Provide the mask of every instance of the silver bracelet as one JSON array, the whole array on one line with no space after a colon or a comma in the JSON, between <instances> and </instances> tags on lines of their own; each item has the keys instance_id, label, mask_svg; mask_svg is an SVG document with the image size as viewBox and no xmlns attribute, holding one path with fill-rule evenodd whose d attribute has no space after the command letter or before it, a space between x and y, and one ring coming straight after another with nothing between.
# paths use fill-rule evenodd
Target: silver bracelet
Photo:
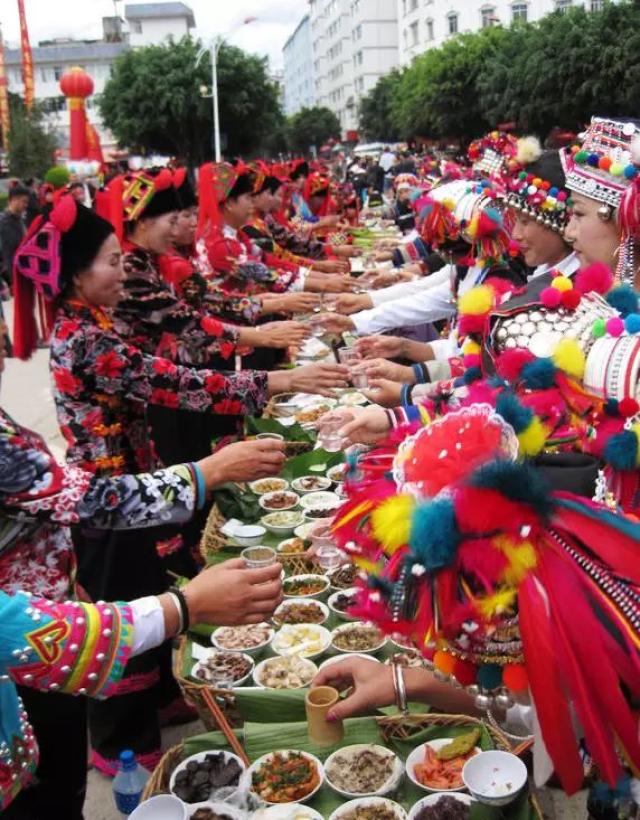
<instances>
[{"instance_id":1,"label":"silver bracelet","mask_svg":"<svg viewBox=\"0 0 640 820\"><path fill-rule=\"evenodd\" d=\"M404 677L404 670L402 666L394 662L392 664L394 688L396 700L396 705L403 716L407 716L408 710L406 687Z\"/></svg>"},{"instance_id":2,"label":"silver bracelet","mask_svg":"<svg viewBox=\"0 0 640 820\"><path fill-rule=\"evenodd\" d=\"M174 605L177 611L178 615L179 622L179 626L178 630L176 634L181 635L184 630L184 623L182 613L182 609L179 601L176 595L171 592L167 593Z\"/></svg>"}]
</instances>

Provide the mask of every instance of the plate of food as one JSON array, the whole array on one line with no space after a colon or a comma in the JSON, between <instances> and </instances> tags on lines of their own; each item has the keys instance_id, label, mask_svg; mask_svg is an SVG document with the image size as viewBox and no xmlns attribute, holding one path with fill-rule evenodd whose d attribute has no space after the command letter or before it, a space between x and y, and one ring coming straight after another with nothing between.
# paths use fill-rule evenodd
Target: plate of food
<instances>
[{"instance_id":1,"label":"plate of food","mask_svg":"<svg viewBox=\"0 0 640 820\"><path fill-rule=\"evenodd\" d=\"M358 391L351 391L342 395L339 401L344 406L361 406L368 403L367 397L362 393Z\"/></svg>"},{"instance_id":2,"label":"plate of food","mask_svg":"<svg viewBox=\"0 0 640 820\"><path fill-rule=\"evenodd\" d=\"M297 493L286 490L265 493L259 497L258 502L261 508L267 511L281 511L290 510L297 506L300 501L300 497Z\"/></svg>"},{"instance_id":3,"label":"plate of food","mask_svg":"<svg viewBox=\"0 0 640 820\"><path fill-rule=\"evenodd\" d=\"M354 622L342 625L333 630L331 643L332 647L339 652L349 654L354 653L373 654L383 649L387 642L387 638L376 625L364 622Z\"/></svg>"},{"instance_id":4,"label":"plate of food","mask_svg":"<svg viewBox=\"0 0 640 820\"><path fill-rule=\"evenodd\" d=\"M357 576L357 569L355 565L350 563L348 564L344 564L331 572L328 575L331 587L334 590L344 590L353 587Z\"/></svg>"},{"instance_id":5,"label":"plate of food","mask_svg":"<svg viewBox=\"0 0 640 820\"><path fill-rule=\"evenodd\" d=\"M341 619L347 621L357 621L358 617L347 614L347 610L353 607L357 602L358 589L356 587L343 590L339 590L331 594L327 600L327 604L330 610Z\"/></svg>"},{"instance_id":6,"label":"plate of food","mask_svg":"<svg viewBox=\"0 0 640 820\"><path fill-rule=\"evenodd\" d=\"M347 464L340 464L330 468L327 472L327 476L333 483L337 484L341 484L345 481L347 469Z\"/></svg>"},{"instance_id":7,"label":"plate of food","mask_svg":"<svg viewBox=\"0 0 640 820\"><path fill-rule=\"evenodd\" d=\"M329 515L343 503L339 496L333 492L321 491L311 492L301 497L299 502L302 509L306 512L313 510L324 511L324 516Z\"/></svg>"},{"instance_id":8,"label":"plate of food","mask_svg":"<svg viewBox=\"0 0 640 820\"><path fill-rule=\"evenodd\" d=\"M228 787L237 787L245 770L245 766L241 759L231 752L221 751L197 753L187 758L179 764L171 775L169 786L170 792L187 804L200 803L210 799L215 790Z\"/></svg>"},{"instance_id":9,"label":"plate of food","mask_svg":"<svg viewBox=\"0 0 640 820\"><path fill-rule=\"evenodd\" d=\"M349 801L338 808L330 815L329 820L406 820L407 815L404 809L397 802L381 797L369 797Z\"/></svg>"},{"instance_id":10,"label":"plate of food","mask_svg":"<svg viewBox=\"0 0 640 820\"><path fill-rule=\"evenodd\" d=\"M251 815L251 820L324 820L323 816L315 810L309 807L298 804L285 804L266 807L258 810Z\"/></svg>"},{"instance_id":11,"label":"plate of food","mask_svg":"<svg viewBox=\"0 0 640 820\"><path fill-rule=\"evenodd\" d=\"M284 536L293 534L295 529L304 523L304 517L301 511L288 510L286 511L272 512L262 517L261 520L262 525L270 532L276 535Z\"/></svg>"},{"instance_id":12,"label":"plate of food","mask_svg":"<svg viewBox=\"0 0 640 820\"><path fill-rule=\"evenodd\" d=\"M263 623L262 624L233 626L225 626L217 628L211 637L212 644L219 650L229 650L245 653L252 656L259 654L273 640L274 630L269 624Z\"/></svg>"},{"instance_id":13,"label":"plate of food","mask_svg":"<svg viewBox=\"0 0 640 820\"><path fill-rule=\"evenodd\" d=\"M441 738L428 741L412 751L407 758L406 763L407 774L414 784L420 788L429 792L444 792L464 789L462 770L467 761L482 751L477 745L481 736L481 729L474 728L455 738Z\"/></svg>"},{"instance_id":14,"label":"plate of food","mask_svg":"<svg viewBox=\"0 0 640 820\"><path fill-rule=\"evenodd\" d=\"M291 484L292 489L298 493L303 494L327 490L331 487L332 481L327 477L316 475L306 475L293 480Z\"/></svg>"},{"instance_id":15,"label":"plate of food","mask_svg":"<svg viewBox=\"0 0 640 820\"><path fill-rule=\"evenodd\" d=\"M249 655L240 652L226 651L212 651L206 657L199 660L192 669L191 676L199 682L215 685L216 681L232 681L234 686L241 686L248 680L254 670L254 661Z\"/></svg>"},{"instance_id":16,"label":"plate of food","mask_svg":"<svg viewBox=\"0 0 640 820\"><path fill-rule=\"evenodd\" d=\"M253 676L254 681L257 686L267 689L288 690L300 689L310 685L318 670L317 665L310 660L296 656L289 657L276 657L266 659L256 665Z\"/></svg>"},{"instance_id":17,"label":"plate of food","mask_svg":"<svg viewBox=\"0 0 640 820\"><path fill-rule=\"evenodd\" d=\"M313 574L301 574L286 579L283 584L283 593L285 598L316 598L322 596L327 590L329 586L329 581L327 577L323 575Z\"/></svg>"},{"instance_id":18,"label":"plate of food","mask_svg":"<svg viewBox=\"0 0 640 820\"><path fill-rule=\"evenodd\" d=\"M273 620L277 625L292 624L323 624L330 618L330 611L327 605L317 600L311 600L304 598L294 598L283 601L273 614Z\"/></svg>"},{"instance_id":19,"label":"plate of food","mask_svg":"<svg viewBox=\"0 0 640 820\"><path fill-rule=\"evenodd\" d=\"M288 624L281 627L273 639L271 647L275 654L287 657L296 655L303 658L312 659L321 655L329 648L331 641L331 634L328 629L320 625L310 624Z\"/></svg>"},{"instance_id":20,"label":"plate of food","mask_svg":"<svg viewBox=\"0 0 640 820\"><path fill-rule=\"evenodd\" d=\"M423 798L414 805L409 814L409 820L470 820L470 807L474 801L470 795L458 792L448 793L436 792Z\"/></svg>"},{"instance_id":21,"label":"plate of food","mask_svg":"<svg viewBox=\"0 0 640 820\"><path fill-rule=\"evenodd\" d=\"M277 545L276 550L280 555L296 555L303 554L306 550L305 539L296 536L291 538L283 540Z\"/></svg>"},{"instance_id":22,"label":"plate of food","mask_svg":"<svg viewBox=\"0 0 640 820\"><path fill-rule=\"evenodd\" d=\"M245 820L247 814L237 807L229 803L220 801L207 801L191 805L187 816L187 820Z\"/></svg>"},{"instance_id":23,"label":"plate of food","mask_svg":"<svg viewBox=\"0 0 640 820\"><path fill-rule=\"evenodd\" d=\"M324 400L320 403L314 404L297 411L295 415L296 422L304 426L313 427L321 417L326 414L335 406L336 402L332 400Z\"/></svg>"},{"instance_id":24,"label":"plate of food","mask_svg":"<svg viewBox=\"0 0 640 820\"><path fill-rule=\"evenodd\" d=\"M383 746L376 744L355 744L341 748L329 756L324 765L326 783L335 791L345 798L384 796L393 791L397 786L404 772L404 767L397 755Z\"/></svg>"},{"instance_id":25,"label":"plate of food","mask_svg":"<svg viewBox=\"0 0 640 820\"><path fill-rule=\"evenodd\" d=\"M308 801L320 788L324 779L324 772L322 764L315 756L305 752L290 750L283 750L266 754L257 760L248 770L250 789L259 799L268 804L280 804Z\"/></svg>"},{"instance_id":26,"label":"plate of food","mask_svg":"<svg viewBox=\"0 0 640 820\"><path fill-rule=\"evenodd\" d=\"M261 496L269 493L280 492L287 490L289 486L288 481L282 478L276 477L272 477L270 478L264 478L249 483L249 487L254 494Z\"/></svg>"}]
</instances>

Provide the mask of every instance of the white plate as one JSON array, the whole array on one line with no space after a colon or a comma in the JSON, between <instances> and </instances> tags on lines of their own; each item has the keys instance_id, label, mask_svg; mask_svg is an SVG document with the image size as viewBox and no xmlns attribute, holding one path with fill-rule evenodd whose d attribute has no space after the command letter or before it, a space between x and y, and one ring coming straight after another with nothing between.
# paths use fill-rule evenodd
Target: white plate
<instances>
[{"instance_id":1,"label":"white plate","mask_svg":"<svg viewBox=\"0 0 640 820\"><path fill-rule=\"evenodd\" d=\"M301 512L288 510L290 511L277 511L269 513L261 518L261 524L270 532L276 535L283 536L291 535L297 527L304 523L304 517ZM276 524L270 523L273 515L285 514L289 516L289 523L283 524Z\"/></svg>"},{"instance_id":2,"label":"white plate","mask_svg":"<svg viewBox=\"0 0 640 820\"><path fill-rule=\"evenodd\" d=\"M292 751L300 754L315 764L319 777L319 782L315 789L303 798L290 802L304 803L311 799L320 789L324 781L324 769L322 764L318 758L311 754L306 752L297 752L294 750L287 749L285 750L276 750L281 754L289 755ZM246 775L249 788L256 797L264 803L268 805L284 805L281 803L275 804L271 801L266 800L253 791L252 786L252 777L254 772L259 770L262 764L273 756L273 752L262 756L251 765L247 771Z\"/></svg>"},{"instance_id":3,"label":"white plate","mask_svg":"<svg viewBox=\"0 0 640 820\"><path fill-rule=\"evenodd\" d=\"M302 496L299 503L303 510L318 509L326 510L327 512L331 512L341 505L342 502L338 495L332 492L322 491L314 491Z\"/></svg>"},{"instance_id":4,"label":"white plate","mask_svg":"<svg viewBox=\"0 0 640 820\"><path fill-rule=\"evenodd\" d=\"M289 486L289 482L279 477L273 477L271 478L259 479L249 483L249 487L254 494L261 496L267 493L287 490ZM259 488L266 482L279 482L279 487L275 490L265 490Z\"/></svg>"},{"instance_id":5,"label":"white plate","mask_svg":"<svg viewBox=\"0 0 640 820\"><path fill-rule=\"evenodd\" d=\"M342 662L356 658L370 661L379 665L380 660L373 656L360 653L352 653L348 655L344 654L336 655L325 660L320 666L320 670L331 664Z\"/></svg>"},{"instance_id":6,"label":"white plate","mask_svg":"<svg viewBox=\"0 0 640 820\"><path fill-rule=\"evenodd\" d=\"M346 470L346 466L347 465L343 464L332 466L327 472L327 476L333 483L340 484L344 483L345 479Z\"/></svg>"},{"instance_id":7,"label":"white plate","mask_svg":"<svg viewBox=\"0 0 640 820\"><path fill-rule=\"evenodd\" d=\"M419 815L423 808L425 808L436 805L442 797L449 797L465 805L469 806L473 804L473 798L469 795L465 793L455 792L436 792L426 796L416 803L411 809L407 820L414 820Z\"/></svg>"},{"instance_id":8,"label":"white plate","mask_svg":"<svg viewBox=\"0 0 640 820\"><path fill-rule=\"evenodd\" d=\"M199 683L206 685L212 685L214 684L198 677L196 674L200 667L204 665L207 658L221 652L241 655L246 660L250 663L250 668L247 674L233 682L233 686L236 687L242 686L251 676L254 670L254 661L251 656L244 652L236 652L232 650L224 650L214 649L208 651L206 657L198 661L193 667L191 671L191 677Z\"/></svg>"},{"instance_id":9,"label":"white plate","mask_svg":"<svg viewBox=\"0 0 640 820\"><path fill-rule=\"evenodd\" d=\"M340 398L340 404L347 407L360 406L367 404L369 400L367 398L364 394L358 391L346 393Z\"/></svg>"},{"instance_id":10,"label":"white plate","mask_svg":"<svg viewBox=\"0 0 640 820\"><path fill-rule=\"evenodd\" d=\"M219 627L211 634L211 641L215 648L222 651L233 651L242 652L254 657L260 654L269 644L272 640L275 633L273 628L268 624L260 624L269 630L269 634L266 640L259 645L254 647L242 647L235 649L231 649L218 643L218 637L222 630L233 629L241 629L244 627Z\"/></svg>"},{"instance_id":11,"label":"white plate","mask_svg":"<svg viewBox=\"0 0 640 820\"><path fill-rule=\"evenodd\" d=\"M327 592L329 585L329 580L325 576L311 573L307 573L289 577L285 582L283 593L285 599L292 599L296 598L301 599L313 599L322 597ZM307 580L309 579L321 579L326 582L321 590L317 592L307 594L295 593L288 593L286 590L286 583L301 580Z\"/></svg>"},{"instance_id":12,"label":"white plate","mask_svg":"<svg viewBox=\"0 0 640 820\"><path fill-rule=\"evenodd\" d=\"M337 809L330 815L329 820L342 820L343 817L359 806L366 807L380 805L394 812L396 816L397 820L406 820L407 816L404 808L394 801L381 797L370 797L368 798L362 798L345 803Z\"/></svg>"},{"instance_id":13,"label":"white plate","mask_svg":"<svg viewBox=\"0 0 640 820\"><path fill-rule=\"evenodd\" d=\"M251 815L251 820L324 820L323 816L315 810L309 807L296 803L291 804L274 805L264 808L258 810Z\"/></svg>"},{"instance_id":14,"label":"white plate","mask_svg":"<svg viewBox=\"0 0 640 820\"><path fill-rule=\"evenodd\" d=\"M280 626L281 622L277 620L277 614L283 612L288 608L295 604L313 605L321 610L323 616L323 620L318 622L318 626L323 624L330 618L330 611L327 605L321 601L306 597L296 597L292 598L288 598L282 602L274 612L273 619Z\"/></svg>"},{"instance_id":15,"label":"white plate","mask_svg":"<svg viewBox=\"0 0 640 820\"><path fill-rule=\"evenodd\" d=\"M299 504L300 500L300 496L296 493L289 490L277 491L265 493L259 497L258 502L261 508L268 512L281 512L291 510ZM269 501L275 496L282 494L282 492L286 493L289 500L285 506L276 509L268 506Z\"/></svg>"},{"instance_id":16,"label":"white plate","mask_svg":"<svg viewBox=\"0 0 640 820\"><path fill-rule=\"evenodd\" d=\"M295 528L294 533L295 536L303 539L304 540L308 540L310 531L314 525L315 522L306 522Z\"/></svg>"},{"instance_id":17,"label":"white plate","mask_svg":"<svg viewBox=\"0 0 640 820\"><path fill-rule=\"evenodd\" d=\"M351 631L360 627L372 627L375 625L360 621L344 624L334 629L331 634L332 638L331 644L333 649L341 654L349 656L356 654L366 654L364 655L374 654L382 650L385 646L387 642L387 638L383 635L380 643L371 649L349 650L342 649L337 647L334 642L336 637L345 632Z\"/></svg>"},{"instance_id":18,"label":"white plate","mask_svg":"<svg viewBox=\"0 0 640 820\"><path fill-rule=\"evenodd\" d=\"M311 660L320 656L326 652L330 645L331 641L331 634L329 630L322 626L313 624L311 625L290 625L286 624L275 635L271 644L271 648L274 653L278 655L285 656L296 654L303 658ZM314 639L314 643L320 644L321 648L312 651L310 647L305 649L303 644L304 638L300 637L292 646L283 646L282 641L286 638L297 638L297 633L301 632L303 628L316 633L317 639Z\"/></svg>"},{"instance_id":19,"label":"white plate","mask_svg":"<svg viewBox=\"0 0 640 820\"><path fill-rule=\"evenodd\" d=\"M440 738L425 742L411 752L407 758L406 763L406 772L411 781L419 788L424 791L431 793L440 792L447 793L461 791L465 789L464 783L455 789L451 789L447 790L440 787L431 787L424 785L418 781L414 774L414 768L416 765L424 762L424 748L427 744L436 752L445 746L451 743L454 738ZM479 747L475 747L476 755L482 751Z\"/></svg>"},{"instance_id":20,"label":"white plate","mask_svg":"<svg viewBox=\"0 0 640 820\"><path fill-rule=\"evenodd\" d=\"M332 483L331 479L321 476L302 476L292 481L291 486L294 491L302 495L326 490L330 487ZM300 483L306 479L310 479L321 484L310 489L307 489Z\"/></svg>"},{"instance_id":21,"label":"white plate","mask_svg":"<svg viewBox=\"0 0 640 820\"><path fill-rule=\"evenodd\" d=\"M357 592L357 588L353 587L344 590L340 590L335 592L330 595L327 601L327 604L330 610L339 618L344 621L355 622L359 620L359 618L349 615L335 608L335 603L338 597L338 596Z\"/></svg>"},{"instance_id":22,"label":"white plate","mask_svg":"<svg viewBox=\"0 0 640 820\"><path fill-rule=\"evenodd\" d=\"M309 684L299 687L271 687L261 682L261 677L267 664L274 661L283 659L280 657L267 658L256 665L253 674L253 679L256 686L262 689L278 691L291 691L306 688L311 682L318 672L318 667L312 660L305 658L299 658L300 662L306 667L313 676Z\"/></svg>"},{"instance_id":23,"label":"white plate","mask_svg":"<svg viewBox=\"0 0 640 820\"><path fill-rule=\"evenodd\" d=\"M194 754L185 759L176 767L171 776L169 785L172 795L177 774L186 768L187 764L192 761L201 762L205 760L208 754L218 754L219 750L212 749L208 751ZM241 769L240 779L242 779L243 774L246 770L246 766L240 758L231 752L223 751L226 761L233 759L237 762ZM190 807L195 804L184 803Z\"/></svg>"},{"instance_id":24,"label":"white plate","mask_svg":"<svg viewBox=\"0 0 640 820\"><path fill-rule=\"evenodd\" d=\"M352 744L344 747L331 754L325 762L325 781L336 793L348 799L352 799L379 796L386 796L396 789L404 773L404 766L401 760L392 752L386 747L376 744ZM343 755L351 750L354 754L369 749L378 753L387 755L390 753L394 760L392 773L388 779L379 789L374 792L360 793L347 791L340 788L332 782L328 773L332 762L339 755Z\"/></svg>"}]
</instances>

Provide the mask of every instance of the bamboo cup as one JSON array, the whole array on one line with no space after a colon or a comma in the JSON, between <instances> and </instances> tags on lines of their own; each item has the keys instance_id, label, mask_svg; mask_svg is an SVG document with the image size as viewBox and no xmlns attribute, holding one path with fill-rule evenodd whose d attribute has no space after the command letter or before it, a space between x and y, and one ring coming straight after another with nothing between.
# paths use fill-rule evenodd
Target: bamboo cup
<instances>
[{"instance_id":1,"label":"bamboo cup","mask_svg":"<svg viewBox=\"0 0 640 820\"><path fill-rule=\"evenodd\" d=\"M328 686L321 686L310 689L305 698L305 706L307 718L309 739L319 746L330 746L342 741L344 734L344 728L342 722L329 723L326 719L327 713L339 701L339 694L337 690Z\"/></svg>"}]
</instances>

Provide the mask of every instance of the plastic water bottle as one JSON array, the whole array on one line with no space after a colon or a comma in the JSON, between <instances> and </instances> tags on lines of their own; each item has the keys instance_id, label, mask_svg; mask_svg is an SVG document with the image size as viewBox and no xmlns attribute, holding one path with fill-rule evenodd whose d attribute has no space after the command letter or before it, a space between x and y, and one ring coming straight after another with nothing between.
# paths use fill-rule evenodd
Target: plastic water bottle
<instances>
[{"instance_id":1,"label":"plastic water bottle","mask_svg":"<svg viewBox=\"0 0 640 820\"><path fill-rule=\"evenodd\" d=\"M114 779L112 788L116 807L123 817L128 817L136 808L139 804L146 784L150 777L150 773L143 767L137 763L134 753L130 750L125 750L119 755L120 769Z\"/></svg>"}]
</instances>

